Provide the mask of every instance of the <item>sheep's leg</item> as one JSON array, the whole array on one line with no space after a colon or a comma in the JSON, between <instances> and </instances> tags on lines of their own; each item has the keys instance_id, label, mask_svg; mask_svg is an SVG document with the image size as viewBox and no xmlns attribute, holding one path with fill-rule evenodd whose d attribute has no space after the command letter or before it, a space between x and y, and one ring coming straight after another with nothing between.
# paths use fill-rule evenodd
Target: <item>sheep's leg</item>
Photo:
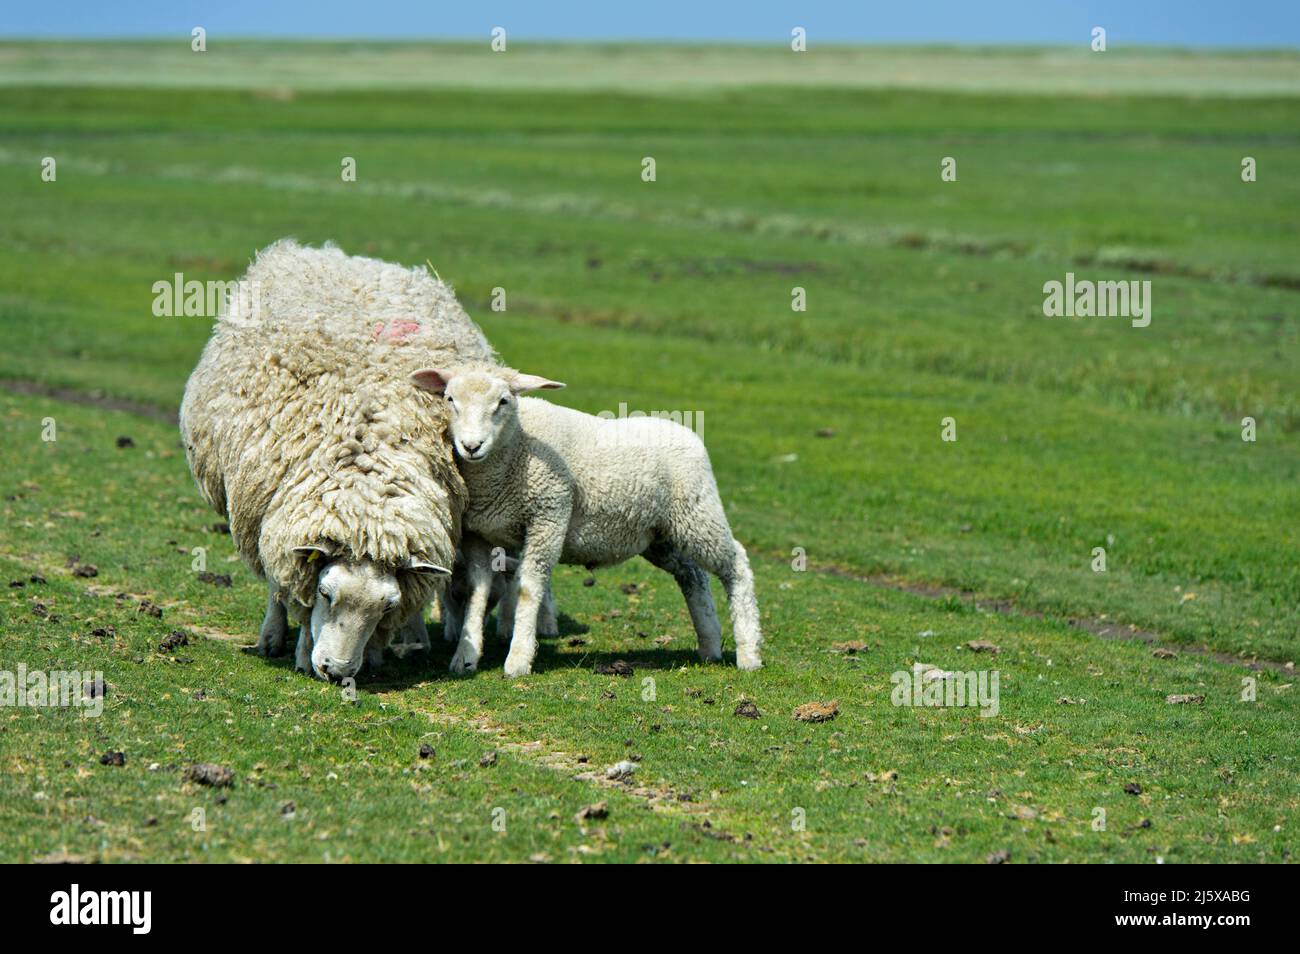
<instances>
[{"instance_id":1,"label":"sheep's leg","mask_svg":"<svg viewBox=\"0 0 1300 954\"><path fill-rule=\"evenodd\" d=\"M423 608L419 608L411 615L398 633L398 638L389 645L397 656L403 657L413 651L430 649L429 639L423 616Z\"/></svg>"},{"instance_id":2,"label":"sheep's leg","mask_svg":"<svg viewBox=\"0 0 1300 954\"><path fill-rule=\"evenodd\" d=\"M466 543L464 547L470 593L461 622L459 644L449 666L452 673L465 673L475 671L482 654L483 640L483 629L492 579L487 547L480 541Z\"/></svg>"},{"instance_id":3,"label":"sheep's leg","mask_svg":"<svg viewBox=\"0 0 1300 954\"><path fill-rule=\"evenodd\" d=\"M510 649L505 665L505 674L511 678L529 674L537 651L537 630L539 613L544 595L550 584L551 573L562 552L568 517L567 512L561 520L535 524L529 528L517 572L517 594L515 602L514 623Z\"/></svg>"},{"instance_id":4,"label":"sheep's leg","mask_svg":"<svg viewBox=\"0 0 1300 954\"><path fill-rule=\"evenodd\" d=\"M296 648L294 670L314 677L314 672L311 661L311 656L313 645L310 620L306 619L302 622Z\"/></svg>"},{"instance_id":5,"label":"sheep's leg","mask_svg":"<svg viewBox=\"0 0 1300 954\"><path fill-rule=\"evenodd\" d=\"M556 605L550 580L548 582L542 600L539 611L537 629L538 634L542 636L558 636L558 626Z\"/></svg>"},{"instance_id":6,"label":"sheep's leg","mask_svg":"<svg viewBox=\"0 0 1300 954\"><path fill-rule=\"evenodd\" d=\"M722 659L721 643L722 635L707 576L699 566L681 551L667 544L655 543L643 555L649 562L672 575L678 584L687 605L698 640L698 653L702 660L716 662Z\"/></svg>"},{"instance_id":7,"label":"sheep's leg","mask_svg":"<svg viewBox=\"0 0 1300 954\"><path fill-rule=\"evenodd\" d=\"M449 582L437 598L440 619L443 630L443 639L447 642L457 643L460 639L462 624L462 607L451 591L452 587Z\"/></svg>"},{"instance_id":8,"label":"sheep's leg","mask_svg":"<svg viewBox=\"0 0 1300 954\"><path fill-rule=\"evenodd\" d=\"M284 654L286 642L287 616L285 608L277 596L277 587L274 582L268 581L268 598L265 616L260 628L256 649L259 654L268 657L277 657Z\"/></svg>"},{"instance_id":9,"label":"sheep's leg","mask_svg":"<svg viewBox=\"0 0 1300 954\"><path fill-rule=\"evenodd\" d=\"M497 638L504 640L509 640L513 632L518 593L518 574L504 578L501 582L502 590L500 599L497 605Z\"/></svg>"}]
</instances>

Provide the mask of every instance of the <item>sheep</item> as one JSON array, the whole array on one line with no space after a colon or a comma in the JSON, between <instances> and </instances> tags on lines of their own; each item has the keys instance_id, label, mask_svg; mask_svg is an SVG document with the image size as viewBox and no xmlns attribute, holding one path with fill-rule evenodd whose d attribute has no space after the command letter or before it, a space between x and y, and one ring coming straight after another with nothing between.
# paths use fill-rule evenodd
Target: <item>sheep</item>
<instances>
[{"instance_id":1,"label":"sheep","mask_svg":"<svg viewBox=\"0 0 1300 954\"><path fill-rule=\"evenodd\" d=\"M521 547L513 636L504 671L510 678L530 673L535 653L539 604L556 562L592 567L614 565L639 554L674 576L685 598L698 638L698 654L706 661L721 660L721 631L704 570L719 576L729 599L739 669L759 669L761 635L752 575L744 548L731 534L705 447L697 435L679 424L658 418L603 419L518 394L527 390L563 388L559 382L502 368L417 371L412 380L430 393L443 395L451 416L451 436L468 490L463 546L471 591L460 641L449 668L454 672L474 671L481 655L484 606L490 582L488 546Z\"/></svg>"},{"instance_id":2,"label":"sheep","mask_svg":"<svg viewBox=\"0 0 1300 954\"><path fill-rule=\"evenodd\" d=\"M257 645L267 656L283 652L289 618L302 623L295 668L335 681L355 675L364 659L374 666L396 630L410 624L448 575L454 558L466 492L446 436L447 415L442 403L410 384L409 374L432 359L495 363L495 353L446 285L425 271L345 254L336 247L310 248L285 239L262 250L235 288L186 386L179 423L189 466L203 496L229 523L235 547L253 572L268 583L268 605Z\"/></svg>"}]
</instances>

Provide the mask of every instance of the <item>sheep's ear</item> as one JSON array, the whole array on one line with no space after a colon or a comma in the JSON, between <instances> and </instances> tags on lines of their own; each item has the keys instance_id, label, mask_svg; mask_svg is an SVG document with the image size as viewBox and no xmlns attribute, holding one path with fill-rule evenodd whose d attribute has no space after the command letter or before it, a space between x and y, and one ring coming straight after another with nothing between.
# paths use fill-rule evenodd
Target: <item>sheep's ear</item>
<instances>
[{"instance_id":1,"label":"sheep's ear","mask_svg":"<svg viewBox=\"0 0 1300 954\"><path fill-rule=\"evenodd\" d=\"M447 371L431 369L426 369L415 372L410 376L413 383L420 388L434 394L443 394L451 376Z\"/></svg>"},{"instance_id":2,"label":"sheep's ear","mask_svg":"<svg viewBox=\"0 0 1300 954\"><path fill-rule=\"evenodd\" d=\"M518 373L513 375L509 382L512 392L517 393L525 391L540 389L561 389L565 387L563 383L547 379L537 375Z\"/></svg>"},{"instance_id":3,"label":"sheep's ear","mask_svg":"<svg viewBox=\"0 0 1300 954\"><path fill-rule=\"evenodd\" d=\"M328 560L334 556L336 549L332 544L326 543L294 547L293 552L303 557L310 563L320 560Z\"/></svg>"},{"instance_id":4,"label":"sheep's ear","mask_svg":"<svg viewBox=\"0 0 1300 954\"><path fill-rule=\"evenodd\" d=\"M416 572L423 573L428 573L439 576L451 576L451 571L441 566L413 558L409 558L404 566L405 569Z\"/></svg>"}]
</instances>

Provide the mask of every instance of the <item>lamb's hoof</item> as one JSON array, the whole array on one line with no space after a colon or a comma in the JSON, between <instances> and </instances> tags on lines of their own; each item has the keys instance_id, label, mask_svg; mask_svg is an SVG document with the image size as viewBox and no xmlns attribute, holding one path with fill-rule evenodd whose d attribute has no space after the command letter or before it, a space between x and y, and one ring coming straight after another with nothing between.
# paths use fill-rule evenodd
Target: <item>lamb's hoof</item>
<instances>
[{"instance_id":1,"label":"lamb's hoof","mask_svg":"<svg viewBox=\"0 0 1300 954\"><path fill-rule=\"evenodd\" d=\"M479 654L471 647L461 646L454 654L449 667L449 671L454 674L465 674L475 672L478 666Z\"/></svg>"},{"instance_id":2,"label":"lamb's hoof","mask_svg":"<svg viewBox=\"0 0 1300 954\"><path fill-rule=\"evenodd\" d=\"M759 670L762 666L761 658L756 654L738 654L736 664L738 669L746 671Z\"/></svg>"},{"instance_id":3,"label":"lamb's hoof","mask_svg":"<svg viewBox=\"0 0 1300 954\"><path fill-rule=\"evenodd\" d=\"M508 678L517 678L531 674L531 661L514 657L513 654L508 656L505 664L504 671Z\"/></svg>"},{"instance_id":4,"label":"lamb's hoof","mask_svg":"<svg viewBox=\"0 0 1300 954\"><path fill-rule=\"evenodd\" d=\"M553 621L548 622L539 620L537 632L540 636L549 637L554 637L559 635L558 625Z\"/></svg>"}]
</instances>

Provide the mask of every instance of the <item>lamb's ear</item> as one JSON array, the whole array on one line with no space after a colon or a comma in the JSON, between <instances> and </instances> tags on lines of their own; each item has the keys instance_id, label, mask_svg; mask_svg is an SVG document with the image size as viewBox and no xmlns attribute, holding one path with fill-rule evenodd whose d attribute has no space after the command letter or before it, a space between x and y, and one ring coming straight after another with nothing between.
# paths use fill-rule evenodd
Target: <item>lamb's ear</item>
<instances>
[{"instance_id":1,"label":"lamb's ear","mask_svg":"<svg viewBox=\"0 0 1300 954\"><path fill-rule=\"evenodd\" d=\"M413 383L418 387L431 393L440 395L444 393L446 387L451 378L451 374L444 370L426 369L415 372L410 376Z\"/></svg>"},{"instance_id":2,"label":"lamb's ear","mask_svg":"<svg viewBox=\"0 0 1300 954\"><path fill-rule=\"evenodd\" d=\"M525 391L541 389L561 389L565 387L563 383L547 379L537 375L517 373L510 378L509 385L513 393L519 393Z\"/></svg>"},{"instance_id":3,"label":"lamb's ear","mask_svg":"<svg viewBox=\"0 0 1300 954\"><path fill-rule=\"evenodd\" d=\"M451 576L451 571L441 566L414 558L409 558L404 565L404 568L411 571L422 573L428 573L440 576Z\"/></svg>"},{"instance_id":4,"label":"lamb's ear","mask_svg":"<svg viewBox=\"0 0 1300 954\"><path fill-rule=\"evenodd\" d=\"M336 552L336 547L330 543L324 542L319 544L294 547L293 552L303 557L310 563L319 560L330 560Z\"/></svg>"}]
</instances>

